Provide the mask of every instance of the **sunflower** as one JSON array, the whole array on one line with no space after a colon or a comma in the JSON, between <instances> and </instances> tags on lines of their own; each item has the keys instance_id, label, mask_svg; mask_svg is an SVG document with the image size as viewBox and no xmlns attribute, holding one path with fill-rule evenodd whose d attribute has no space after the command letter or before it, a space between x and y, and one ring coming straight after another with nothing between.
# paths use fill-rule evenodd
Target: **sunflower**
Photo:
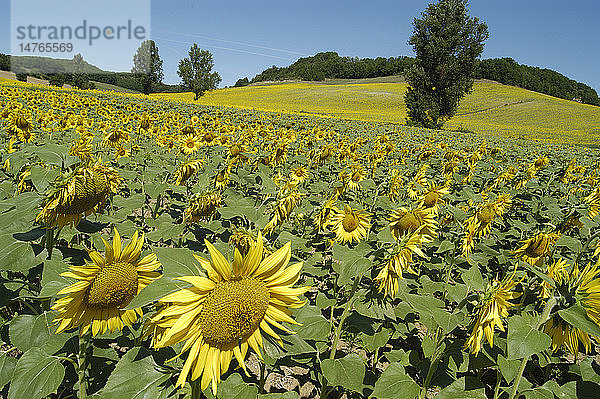
<instances>
[{"instance_id":1,"label":"sunflower","mask_svg":"<svg viewBox=\"0 0 600 399\"><path fill-rule=\"evenodd\" d=\"M194 255L206 272L208 277L187 276L176 278L192 285L168 295L158 301L161 308L150 320L147 326L147 333L154 333L153 344L157 349L185 341L180 353L190 350L176 385L183 386L188 378L192 381L201 378L201 389L205 390L212 381L212 393L216 394L221 375L229 369L231 359L235 356L239 366L246 372L245 357L250 347L262 360L263 331L282 345L282 340L274 329L292 333L281 322L297 324L291 317L290 308L300 308L306 303L297 297L307 291L309 287L292 288L299 278L302 262L287 267L291 254L291 242L287 244L263 260L263 240L259 231L256 242L252 243L247 255L243 257L236 248L232 265L210 242L205 241L212 261Z\"/></svg>"},{"instance_id":2,"label":"sunflower","mask_svg":"<svg viewBox=\"0 0 600 399\"><path fill-rule=\"evenodd\" d=\"M115 149L114 158L115 160L119 160L120 158L125 157L130 155L130 150L129 150L124 147L120 146L116 148Z\"/></svg>"},{"instance_id":3,"label":"sunflower","mask_svg":"<svg viewBox=\"0 0 600 399\"><path fill-rule=\"evenodd\" d=\"M141 308L127 310L123 310L142 289L161 276L156 270L161 266L155 254L150 254L140 259L144 238L143 232L139 238L137 230L128 245L122 250L121 238L115 227L113 241L110 245L103 239L105 247L105 257L95 251L88 251L93 263L87 263L83 266L71 266L69 271L60 276L74 278L77 282L59 291L56 295L66 295L55 302L51 309L60 312L53 322L58 325L56 333L79 327L81 334L86 333L91 325L93 335L121 329L125 326L131 326L142 313Z\"/></svg>"},{"instance_id":4,"label":"sunflower","mask_svg":"<svg viewBox=\"0 0 600 399\"><path fill-rule=\"evenodd\" d=\"M180 151L185 154L188 155L192 154L199 150L201 146L201 142L199 138L192 134L188 134L180 140Z\"/></svg>"},{"instance_id":5,"label":"sunflower","mask_svg":"<svg viewBox=\"0 0 600 399\"><path fill-rule=\"evenodd\" d=\"M394 210L389 218L390 223L389 226L392 235L397 239L406 234L410 234L417 231L425 241L429 241L435 237L436 222L433 217L433 213L431 209L419 207L413 210L410 210L404 207L402 207L397 210Z\"/></svg>"},{"instance_id":6,"label":"sunflower","mask_svg":"<svg viewBox=\"0 0 600 399\"><path fill-rule=\"evenodd\" d=\"M398 291L398 280L403 278L402 274L403 272L417 273L411 268L410 264L412 261L412 254L415 253L425 258L425 255L420 248L422 244L422 237L417 233L405 236L397 243L400 249L394 254L388 260L373 281L379 282L378 292L384 291L384 297L389 294L393 299Z\"/></svg>"},{"instance_id":7,"label":"sunflower","mask_svg":"<svg viewBox=\"0 0 600 399\"><path fill-rule=\"evenodd\" d=\"M589 264L581 272L576 264L569 275L565 272L558 274L554 277L556 284L555 296L559 297L558 308L564 308L574 303L584 307L588 319L600 327L600 277L600 261L594 265ZM557 311L544 325L544 331L551 337L553 352L564 346L575 356L579 351L579 342L583 344L586 354L591 350L591 343L589 333L567 323Z\"/></svg>"},{"instance_id":8,"label":"sunflower","mask_svg":"<svg viewBox=\"0 0 600 399\"><path fill-rule=\"evenodd\" d=\"M318 230L322 230L331 223L331 216L334 214L335 206L338 197L338 193L334 193L323 205L319 211L316 215L314 219L314 224Z\"/></svg>"},{"instance_id":9,"label":"sunflower","mask_svg":"<svg viewBox=\"0 0 600 399\"><path fill-rule=\"evenodd\" d=\"M226 168L218 172L214 179L216 188L221 188L221 189L225 188L229 181L230 168L226 166Z\"/></svg>"},{"instance_id":10,"label":"sunflower","mask_svg":"<svg viewBox=\"0 0 600 399\"><path fill-rule=\"evenodd\" d=\"M276 227L282 225L285 220L289 217L292 211L296 206L302 199L302 195L296 192L292 192L287 195L279 199L276 204L271 213L271 217L269 221L262 231L266 234L271 234Z\"/></svg>"},{"instance_id":11,"label":"sunflower","mask_svg":"<svg viewBox=\"0 0 600 399\"><path fill-rule=\"evenodd\" d=\"M122 145L122 143L130 141L130 137L127 131L120 129L113 129L115 130L105 132L102 144L103 146L116 148Z\"/></svg>"},{"instance_id":12,"label":"sunflower","mask_svg":"<svg viewBox=\"0 0 600 399\"><path fill-rule=\"evenodd\" d=\"M33 129L32 116L30 111L26 110L19 109L13 111L9 116L7 130L16 134L19 140L23 142L29 142L34 141L35 135L32 131Z\"/></svg>"},{"instance_id":13,"label":"sunflower","mask_svg":"<svg viewBox=\"0 0 600 399\"><path fill-rule=\"evenodd\" d=\"M291 179L299 183L302 183L309 177L307 169L303 166L299 166L291 170L290 177Z\"/></svg>"},{"instance_id":14,"label":"sunflower","mask_svg":"<svg viewBox=\"0 0 600 399\"><path fill-rule=\"evenodd\" d=\"M522 260L532 265L549 253L550 246L553 245L560 236L558 233L544 233L542 232L529 239L522 241L523 245L519 248L513 251L512 252L514 256L523 258Z\"/></svg>"},{"instance_id":15,"label":"sunflower","mask_svg":"<svg viewBox=\"0 0 600 399\"><path fill-rule=\"evenodd\" d=\"M80 167L69 174L57 180L52 191L46 197L44 207L36 217L37 222L42 221L49 227L71 225L76 226L82 218L100 210L110 195L116 191L121 179L115 170L99 164L89 167Z\"/></svg>"},{"instance_id":16,"label":"sunflower","mask_svg":"<svg viewBox=\"0 0 600 399\"><path fill-rule=\"evenodd\" d=\"M359 183L363 180L365 179L364 168L362 165L356 165L352 166L350 175L347 183L350 189L357 189L360 187Z\"/></svg>"},{"instance_id":17,"label":"sunflower","mask_svg":"<svg viewBox=\"0 0 600 399\"><path fill-rule=\"evenodd\" d=\"M492 348L493 344L494 331L497 326L500 331L504 331L502 318L507 318L509 309L515 306L510 300L517 298L522 294L512 290L519 282L513 280L514 272L512 277L506 279L502 282L496 281L489 285L478 307L478 313L476 318L474 319L472 331L464 346L464 349L469 349L471 353L476 354L481 350L482 338L485 337Z\"/></svg>"},{"instance_id":18,"label":"sunflower","mask_svg":"<svg viewBox=\"0 0 600 399\"><path fill-rule=\"evenodd\" d=\"M184 214L184 220L188 223L198 222L203 219L210 220L216 213L217 208L221 207L222 203L221 196L217 193L208 193L206 194L195 194L190 200Z\"/></svg>"},{"instance_id":19,"label":"sunflower","mask_svg":"<svg viewBox=\"0 0 600 399\"><path fill-rule=\"evenodd\" d=\"M391 169L390 174L390 179L388 188L387 195L390 199L394 201L398 199L400 195L400 190L402 187L404 178L401 172L397 169Z\"/></svg>"},{"instance_id":20,"label":"sunflower","mask_svg":"<svg viewBox=\"0 0 600 399\"><path fill-rule=\"evenodd\" d=\"M599 213L600 215L600 187L597 187L593 192L584 199L589 205L588 216L589 219L594 219Z\"/></svg>"},{"instance_id":21,"label":"sunflower","mask_svg":"<svg viewBox=\"0 0 600 399\"><path fill-rule=\"evenodd\" d=\"M426 188L419 198L419 202L418 206L428 209L431 209L434 214L437 214L438 209L440 203L444 203L443 196L449 194L450 190L447 186L435 186L429 183L428 183Z\"/></svg>"},{"instance_id":22,"label":"sunflower","mask_svg":"<svg viewBox=\"0 0 600 399\"><path fill-rule=\"evenodd\" d=\"M204 160L192 160L179 167L175 173L175 185L183 185L191 176L197 172L204 163Z\"/></svg>"},{"instance_id":23,"label":"sunflower","mask_svg":"<svg viewBox=\"0 0 600 399\"><path fill-rule=\"evenodd\" d=\"M371 225L370 220L372 215L362 210L354 210L347 205L344 205L344 210L342 211L334 208L334 214L331 218L330 227L336 234L335 240L343 244L355 241L359 242L363 238L367 236L368 229L370 229Z\"/></svg>"}]
</instances>

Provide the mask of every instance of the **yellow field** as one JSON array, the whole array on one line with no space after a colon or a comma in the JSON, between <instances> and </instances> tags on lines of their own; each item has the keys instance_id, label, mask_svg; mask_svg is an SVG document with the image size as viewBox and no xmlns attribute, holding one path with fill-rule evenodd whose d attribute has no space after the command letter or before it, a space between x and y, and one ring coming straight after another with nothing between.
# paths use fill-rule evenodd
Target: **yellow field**
<instances>
[{"instance_id":1,"label":"yellow field","mask_svg":"<svg viewBox=\"0 0 600 399\"><path fill-rule=\"evenodd\" d=\"M472 93L463 100L456 116L445 125L445 129L462 129L484 134L533 138L549 141L588 144L600 143L600 108L557 98L515 87L485 82L476 82ZM407 83L329 84L299 83L286 83L275 85L220 89L206 94L198 101L202 104L215 105L269 111L335 117L360 120L405 123L406 109L403 99ZM193 100L193 93L177 94L156 94L157 97L189 101Z\"/></svg>"}]
</instances>

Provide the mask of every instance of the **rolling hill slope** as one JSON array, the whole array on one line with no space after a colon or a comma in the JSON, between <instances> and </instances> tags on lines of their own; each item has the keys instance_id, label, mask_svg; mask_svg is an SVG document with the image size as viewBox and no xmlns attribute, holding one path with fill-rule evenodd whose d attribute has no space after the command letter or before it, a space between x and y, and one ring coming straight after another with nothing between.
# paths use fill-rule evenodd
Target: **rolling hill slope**
<instances>
[{"instance_id":1,"label":"rolling hill slope","mask_svg":"<svg viewBox=\"0 0 600 399\"><path fill-rule=\"evenodd\" d=\"M456 115L443 128L450 130L467 130L482 134L532 138L555 142L566 142L593 145L600 145L600 107L564 100L519 88L487 81L477 81L472 92L464 98ZM406 107L404 103L405 83L399 82L393 83L325 84L293 82L267 85L220 89L205 94L198 102L204 104L288 113L309 114L327 117L399 123L405 123ZM186 100L193 100L193 93L161 94L156 97Z\"/></svg>"}]
</instances>

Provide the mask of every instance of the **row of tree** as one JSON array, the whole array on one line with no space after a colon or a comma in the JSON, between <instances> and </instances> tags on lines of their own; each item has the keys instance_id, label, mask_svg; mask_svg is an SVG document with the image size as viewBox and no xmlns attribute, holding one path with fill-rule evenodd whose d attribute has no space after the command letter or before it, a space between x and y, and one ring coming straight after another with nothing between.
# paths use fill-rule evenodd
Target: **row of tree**
<instances>
[{"instance_id":1,"label":"row of tree","mask_svg":"<svg viewBox=\"0 0 600 399\"><path fill-rule=\"evenodd\" d=\"M289 66L285 67L272 66L254 77L250 83L265 81L276 81L296 79L311 81L319 81L329 78L354 79L396 75L402 74L415 60L405 56L385 58L380 56L374 59L353 57L340 57L337 52L322 52L313 56L301 58Z\"/></svg>"},{"instance_id":2,"label":"row of tree","mask_svg":"<svg viewBox=\"0 0 600 399\"><path fill-rule=\"evenodd\" d=\"M255 82L292 80L321 81L327 78L335 79L340 78L353 79L379 77L394 75L407 75L415 63L415 58L402 56L387 58L379 57L374 59L351 57L341 57L335 52L323 52L310 57L301 58L287 67L281 67L273 66L263 71L250 80L246 77L238 80L234 86L241 87ZM593 105L600 105L600 100L596 91L587 85L571 79L553 70L521 65L509 57L499 59L485 59L480 61L473 59L471 67L476 79L488 79L565 99L574 100ZM439 73L442 74L455 66L446 65L444 69L440 69ZM425 47L425 40L423 38L421 47Z\"/></svg>"},{"instance_id":3,"label":"row of tree","mask_svg":"<svg viewBox=\"0 0 600 399\"><path fill-rule=\"evenodd\" d=\"M67 84L84 89L94 88L94 82L106 83L148 94L152 92L175 92L187 90L194 92L196 99L206 91L215 89L221 81L219 74L212 71L214 64L212 55L209 51L200 49L197 44L192 45L187 57L179 61L178 73L181 79L181 85L168 85L161 83L164 77L163 68L163 62L159 55L158 47L153 40L145 40L138 48L133 58L134 67L131 72L112 72L104 71L86 62L80 54L75 55L72 60L54 59L46 57L16 57L0 54L0 70L12 70L16 72L18 80L26 80L27 76L31 76L48 80L51 85L60 86Z\"/></svg>"},{"instance_id":4,"label":"row of tree","mask_svg":"<svg viewBox=\"0 0 600 399\"><path fill-rule=\"evenodd\" d=\"M504 84L516 86L557 97L570 100L575 100L584 103L600 106L600 99L596 91L587 85L571 79L555 71L549 69L545 69L519 64L511 58L502 58L498 59L485 59L480 61L475 71L475 77L497 81Z\"/></svg>"}]
</instances>

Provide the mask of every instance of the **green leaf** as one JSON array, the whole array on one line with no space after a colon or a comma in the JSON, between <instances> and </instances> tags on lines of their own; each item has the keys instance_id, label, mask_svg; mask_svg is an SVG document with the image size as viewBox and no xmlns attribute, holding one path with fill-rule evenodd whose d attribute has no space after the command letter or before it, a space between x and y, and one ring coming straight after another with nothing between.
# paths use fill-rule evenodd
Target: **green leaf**
<instances>
[{"instance_id":1,"label":"green leaf","mask_svg":"<svg viewBox=\"0 0 600 399\"><path fill-rule=\"evenodd\" d=\"M41 261L36 258L32 247L30 243L16 240L11 233L0 235L0 247L2 250L0 253L0 270L8 270L16 272L26 272L31 268L41 263Z\"/></svg>"},{"instance_id":2,"label":"green leaf","mask_svg":"<svg viewBox=\"0 0 600 399\"><path fill-rule=\"evenodd\" d=\"M455 246L453 242L447 239L443 241L442 241L438 247L438 248L436 251L436 253L443 253L455 248Z\"/></svg>"},{"instance_id":3,"label":"green leaf","mask_svg":"<svg viewBox=\"0 0 600 399\"><path fill-rule=\"evenodd\" d=\"M0 391L12 378L14 369L17 363L17 359L11 356L9 356L4 352L0 352Z\"/></svg>"},{"instance_id":4,"label":"green leaf","mask_svg":"<svg viewBox=\"0 0 600 399\"><path fill-rule=\"evenodd\" d=\"M374 388L371 398L384 399L395 399L399 398L412 399L417 397L420 391L419 386L415 383L411 377L406 374L404 368L400 363L394 362L389 365L376 382Z\"/></svg>"},{"instance_id":5,"label":"green leaf","mask_svg":"<svg viewBox=\"0 0 600 399\"><path fill-rule=\"evenodd\" d=\"M546 334L536 329L537 320L533 317L529 316L520 316L516 315L508 318L507 359L510 360L524 358L540 352L548 348L551 344L551 338Z\"/></svg>"},{"instance_id":6,"label":"green leaf","mask_svg":"<svg viewBox=\"0 0 600 399\"><path fill-rule=\"evenodd\" d=\"M462 377L443 389L436 397L436 399L486 399L485 389L480 381L473 378Z\"/></svg>"},{"instance_id":7,"label":"green leaf","mask_svg":"<svg viewBox=\"0 0 600 399\"><path fill-rule=\"evenodd\" d=\"M357 354L351 354L339 359L324 359L321 363L323 374L331 386L341 386L344 388L361 393L363 385L363 381L365 374L365 365L361 357Z\"/></svg>"},{"instance_id":8,"label":"green leaf","mask_svg":"<svg viewBox=\"0 0 600 399\"><path fill-rule=\"evenodd\" d=\"M258 387L253 384L249 384L243 381L242 377L238 373L232 374L218 386L217 395L219 398L242 399L256 399L258 394Z\"/></svg>"},{"instance_id":9,"label":"green leaf","mask_svg":"<svg viewBox=\"0 0 600 399\"><path fill-rule=\"evenodd\" d=\"M42 347L48 340L50 336L49 327L46 318L47 315L45 313L38 316L30 315L20 315L14 318L10 323L9 330L9 334L11 342L14 345L22 352L26 352L33 347Z\"/></svg>"},{"instance_id":10,"label":"green leaf","mask_svg":"<svg viewBox=\"0 0 600 399\"><path fill-rule=\"evenodd\" d=\"M42 289L39 295L40 298L54 297L59 291L75 282L75 280L60 276L61 273L68 271L68 264L61 260L55 259L59 256L53 255L53 260L44 260L44 266L42 274ZM60 253L56 254L60 256Z\"/></svg>"},{"instance_id":11,"label":"green leaf","mask_svg":"<svg viewBox=\"0 0 600 399\"><path fill-rule=\"evenodd\" d=\"M463 280L467 286L471 289L481 291L485 290L485 283L478 266L474 265L468 270L462 272Z\"/></svg>"},{"instance_id":12,"label":"green leaf","mask_svg":"<svg viewBox=\"0 0 600 399\"><path fill-rule=\"evenodd\" d=\"M556 247L566 247L570 249L573 253L578 253L580 252L582 248L582 244L581 243L578 239L565 235L561 235L561 237L557 240L556 245Z\"/></svg>"},{"instance_id":13,"label":"green leaf","mask_svg":"<svg viewBox=\"0 0 600 399\"><path fill-rule=\"evenodd\" d=\"M92 397L97 398L120 398L143 399L166 398L168 393L172 390L169 381L170 374L157 371L159 370L148 350L144 348L133 348L122 357L109 377L105 387L99 392Z\"/></svg>"},{"instance_id":14,"label":"green leaf","mask_svg":"<svg viewBox=\"0 0 600 399\"><path fill-rule=\"evenodd\" d=\"M600 337L600 326L599 326L591 320L589 318L585 309L580 304L576 304L568 308L560 310L558 312L561 318L565 321L573 326L578 328L584 331L593 336Z\"/></svg>"},{"instance_id":15,"label":"green leaf","mask_svg":"<svg viewBox=\"0 0 600 399\"><path fill-rule=\"evenodd\" d=\"M302 324L302 326L297 326L294 328L297 332L298 336L304 339L318 341L326 341L330 331L330 325L327 319L322 316L320 309L314 306L306 305L294 312L296 321Z\"/></svg>"},{"instance_id":16,"label":"green leaf","mask_svg":"<svg viewBox=\"0 0 600 399\"><path fill-rule=\"evenodd\" d=\"M333 269L339 275L338 280L338 285L341 286L350 282L352 278L360 276L372 266L372 262L366 257L367 252L369 249L368 244L362 243L351 249L344 246L336 244L333 247L333 255L335 259L332 264Z\"/></svg>"},{"instance_id":17,"label":"green leaf","mask_svg":"<svg viewBox=\"0 0 600 399\"><path fill-rule=\"evenodd\" d=\"M18 361L14 369L13 377L11 381L8 395L8 399L40 399L56 391L63 379L65 374L65 369L58 358L50 356L39 348L34 347L25 353Z\"/></svg>"},{"instance_id":18,"label":"green leaf","mask_svg":"<svg viewBox=\"0 0 600 399\"><path fill-rule=\"evenodd\" d=\"M366 334L362 333L360 334L360 338L363 344L364 348L371 352L373 352L377 349L384 346L390 338L390 334L389 330L384 328L380 331L371 335Z\"/></svg>"},{"instance_id":19,"label":"green leaf","mask_svg":"<svg viewBox=\"0 0 600 399\"><path fill-rule=\"evenodd\" d=\"M43 193L52 181L54 181L60 172L56 169L52 169L38 165L34 165L31 169L31 173L30 177L34 185L38 192Z\"/></svg>"},{"instance_id":20,"label":"green leaf","mask_svg":"<svg viewBox=\"0 0 600 399\"><path fill-rule=\"evenodd\" d=\"M520 364L520 360L507 360L503 355L498 355L497 362L499 368L503 376L507 381L508 383L512 382L516 375L518 371Z\"/></svg>"},{"instance_id":21,"label":"green leaf","mask_svg":"<svg viewBox=\"0 0 600 399\"><path fill-rule=\"evenodd\" d=\"M69 149L65 146L60 145L48 142L41 146L34 147L28 149L27 152L38 156L40 160L45 163L61 167L68 156Z\"/></svg>"},{"instance_id":22,"label":"green leaf","mask_svg":"<svg viewBox=\"0 0 600 399\"><path fill-rule=\"evenodd\" d=\"M190 286L190 284L182 281L172 280L176 277L205 275L201 270L201 266L193 256L190 250L182 248L174 248L152 247L152 251L156 254L163 268L163 276L152 282L137 295L125 309L132 309L144 306L184 287Z\"/></svg>"}]
</instances>

